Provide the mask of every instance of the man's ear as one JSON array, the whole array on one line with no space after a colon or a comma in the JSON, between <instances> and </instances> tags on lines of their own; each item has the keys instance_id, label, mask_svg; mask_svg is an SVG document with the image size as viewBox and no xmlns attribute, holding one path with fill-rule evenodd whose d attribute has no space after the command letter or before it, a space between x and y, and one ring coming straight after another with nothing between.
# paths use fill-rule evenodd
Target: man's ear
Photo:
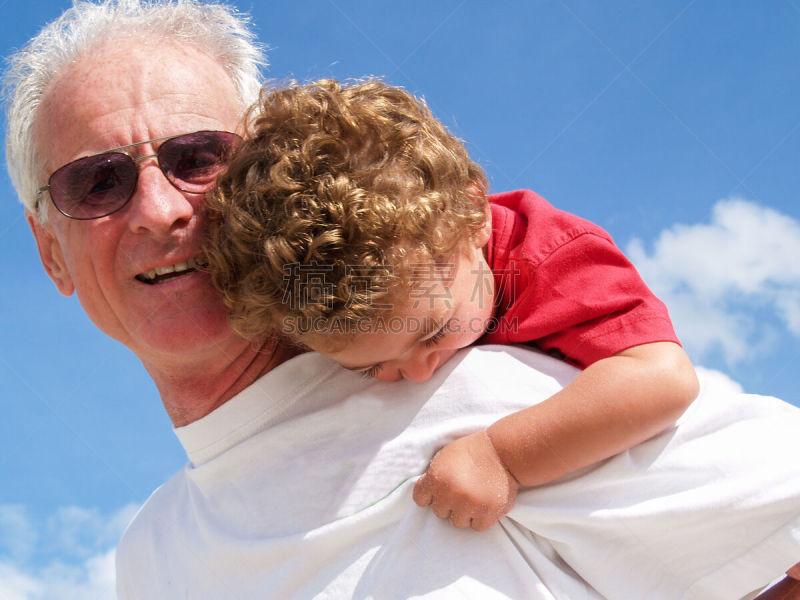
<instances>
[{"instance_id":1,"label":"man's ear","mask_svg":"<svg viewBox=\"0 0 800 600\"><path fill-rule=\"evenodd\" d=\"M65 261L61 247L50 227L39 222L34 215L26 210L26 219L35 238L41 261L45 270L52 280L60 293L65 296L71 296L74 292L74 285Z\"/></svg>"}]
</instances>

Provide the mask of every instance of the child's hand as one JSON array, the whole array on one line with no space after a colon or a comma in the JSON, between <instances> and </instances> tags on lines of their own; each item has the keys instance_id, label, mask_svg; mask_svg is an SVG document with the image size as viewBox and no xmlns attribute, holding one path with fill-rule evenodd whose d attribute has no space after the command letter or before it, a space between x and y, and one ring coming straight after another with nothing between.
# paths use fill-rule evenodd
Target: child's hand
<instances>
[{"instance_id":1,"label":"child's hand","mask_svg":"<svg viewBox=\"0 0 800 600\"><path fill-rule=\"evenodd\" d=\"M519 485L500 459L486 431L480 431L457 440L444 447L435 455L425 473L416 483L413 495L414 501L420 506L430 506L439 518L448 518L455 527L462 528L471 527L477 531L487 530L513 507Z\"/></svg>"}]
</instances>

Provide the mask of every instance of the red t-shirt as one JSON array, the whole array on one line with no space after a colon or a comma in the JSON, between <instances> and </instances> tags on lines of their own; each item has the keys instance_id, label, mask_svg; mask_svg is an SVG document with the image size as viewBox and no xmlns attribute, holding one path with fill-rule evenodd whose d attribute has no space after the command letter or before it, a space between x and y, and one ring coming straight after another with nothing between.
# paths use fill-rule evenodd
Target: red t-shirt
<instances>
[{"instance_id":1,"label":"red t-shirt","mask_svg":"<svg viewBox=\"0 0 800 600\"><path fill-rule=\"evenodd\" d=\"M615 245L608 233L593 223L557 209L532 191L522 190L489 196L493 231L488 246L488 263L494 275L495 289L495 319L480 342L486 344L531 343L543 350L582 367L636 345L662 341L679 343L665 306L647 287L632 264Z\"/></svg>"}]
</instances>

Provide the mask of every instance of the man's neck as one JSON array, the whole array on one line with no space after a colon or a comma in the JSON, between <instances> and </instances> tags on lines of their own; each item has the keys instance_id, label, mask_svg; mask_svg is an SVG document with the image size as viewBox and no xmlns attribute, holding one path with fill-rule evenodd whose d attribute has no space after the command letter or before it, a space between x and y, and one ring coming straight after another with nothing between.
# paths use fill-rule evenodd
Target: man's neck
<instances>
[{"instance_id":1,"label":"man's neck","mask_svg":"<svg viewBox=\"0 0 800 600\"><path fill-rule=\"evenodd\" d=\"M175 427L184 426L205 416L232 398L255 381L278 365L299 353L298 349L273 336L260 343L242 343L233 348L219 349L207 360L194 360L191 365L181 364L157 365L156 369L144 364L157 386L168 415Z\"/></svg>"}]
</instances>

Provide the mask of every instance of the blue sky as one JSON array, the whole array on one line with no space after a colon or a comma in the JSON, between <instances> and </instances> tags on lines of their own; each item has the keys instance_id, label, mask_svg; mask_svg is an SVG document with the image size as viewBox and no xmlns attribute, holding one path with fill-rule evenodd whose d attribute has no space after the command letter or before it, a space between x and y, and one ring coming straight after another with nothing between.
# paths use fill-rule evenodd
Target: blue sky
<instances>
[{"instance_id":1,"label":"blue sky","mask_svg":"<svg viewBox=\"0 0 800 600\"><path fill-rule=\"evenodd\" d=\"M235 2L252 15L261 41L270 46L268 77L278 79L349 78L375 74L424 96L436 115L467 143L472 156L488 171L492 191L531 187L561 208L593 220L607 229L671 309L678 331L695 363L727 374L749 392L774 395L800 406L796 374L800 345L800 0L777 0L767 3L710 0L645 2L576 0L484 2L473 0L323 0L307 1ZM85 317L76 299L60 297L42 270L19 203L4 171L0 176L0 260L7 278L0 301L0 402L5 416L0 422L0 599L95 598L110 594L112 549L126 521L148 494L186 461L154 388L138 361L124 348L101 334ZM65 0L0 0L0 51L5 56L71 4Z\"/></svg>"}]
</instances>

